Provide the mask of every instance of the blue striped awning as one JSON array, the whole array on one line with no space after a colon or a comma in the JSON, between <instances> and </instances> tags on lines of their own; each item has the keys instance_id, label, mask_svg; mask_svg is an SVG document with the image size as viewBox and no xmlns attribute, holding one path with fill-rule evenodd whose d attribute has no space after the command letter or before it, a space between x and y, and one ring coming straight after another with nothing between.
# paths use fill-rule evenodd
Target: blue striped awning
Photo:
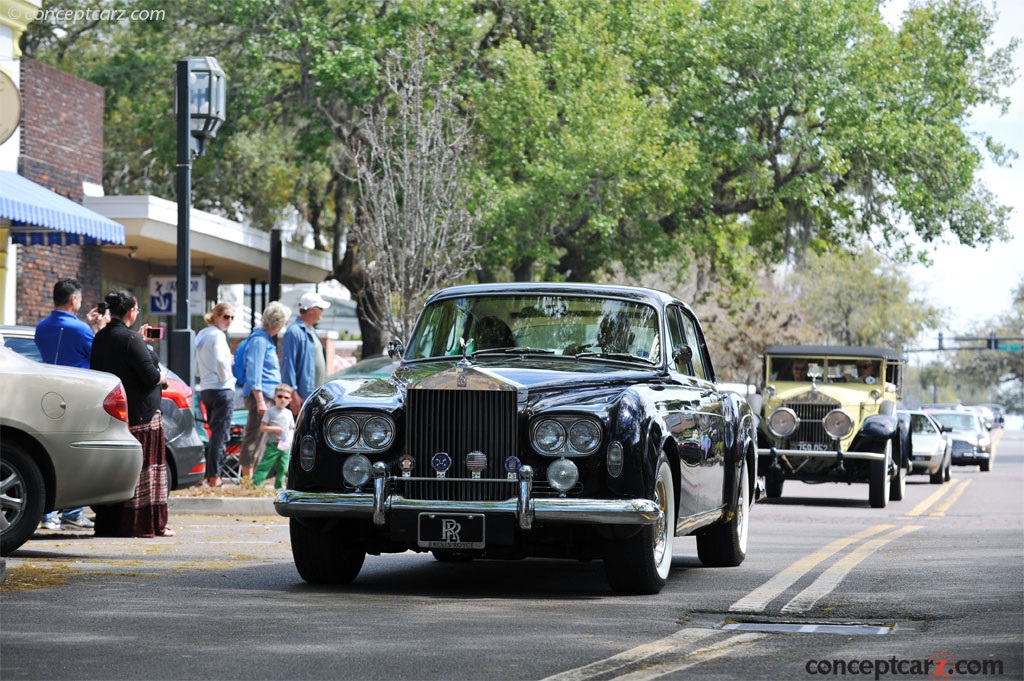
<instances>
[{"instance_id":1,"label":"blue striped awning","mask_svg":"<svg viewBox=\"0 0 1024 681\"><path fill-rule=\"evenodd\" d=\"M7 171L0 171L0 223L9 222L12 241L16 243L30 245L38 244L65 245L114 244L121 245L125 244L125 229L122 225L15 173Z\"/></svg>"}]
</instances>

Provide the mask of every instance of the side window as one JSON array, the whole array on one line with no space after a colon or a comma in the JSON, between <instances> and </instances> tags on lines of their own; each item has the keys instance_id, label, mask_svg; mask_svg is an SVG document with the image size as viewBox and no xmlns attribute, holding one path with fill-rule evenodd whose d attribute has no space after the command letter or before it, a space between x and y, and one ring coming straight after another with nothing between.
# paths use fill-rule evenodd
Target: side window
<instances>
[{"instance_id":1,"label":"side window","mask_svg":"<svg viewBox=\"0 0 1024 681\"><path fill-rule=\"evenodd\" d=\"M680 321L680 310L676 307L670 307L668 310L669 334L669 340L670 344L669 351L669 360L674 370L680 373L690 375L691 371L689 362L676 359L676 355L678 350L686 345L686 341Z\"/></svg>"},{"instance_id":2,"label":"side window","mask_svg":"<svg viewBox=\"0 0 1024 681\"><path fill-rule=\"evenodd\" d=\"M693 375L702 379L710 380L707 363L707 359L704 353L703 343L703 339L699 332L695 321L680 310L682 324L686 342L693 354L691 362L693 370Z\"/></svg>"}]
</instances>

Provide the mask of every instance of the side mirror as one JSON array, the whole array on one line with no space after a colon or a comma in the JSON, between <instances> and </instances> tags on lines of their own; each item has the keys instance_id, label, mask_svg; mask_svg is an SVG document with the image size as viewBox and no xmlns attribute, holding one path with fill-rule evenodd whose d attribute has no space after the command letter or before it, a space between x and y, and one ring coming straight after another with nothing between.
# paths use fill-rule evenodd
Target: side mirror
<instances>
[{"instance_id":1,"label":"side mirror","mask_svg":"<svg viewBox=\"0 0 1024 681\"><path fill-rule=\"evenodd\" d=\"M389 357L394 360L401 360L405 351L404 344L400 341L390 341L386 347L386 351Z\"/></svg>"}]
</instances>

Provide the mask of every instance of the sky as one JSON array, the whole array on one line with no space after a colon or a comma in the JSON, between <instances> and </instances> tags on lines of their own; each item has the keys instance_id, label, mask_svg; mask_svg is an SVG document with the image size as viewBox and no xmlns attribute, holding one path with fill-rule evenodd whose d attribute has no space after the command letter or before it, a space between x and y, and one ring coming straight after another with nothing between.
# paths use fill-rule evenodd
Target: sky
<instances>
[{"instance_id":1,"label":"sky","mask_svg":"<svg viewBox=\"0 0 1024 681\"><path fill-rule=\"evenodd\" d=\"M946 336L965 333L969 329L1008 312L1011 308L1012 294L1024 277L1024 45L1020 45L1013 58L1018 80L1007 92L1012 105L1002 117L996 109L981 109L972 116L972 128L985 131L1017 152L1021 157L1011 163L1012 167L999 167L989 162L979 178L1003 205L1014 208L1008 226L1012 240L995 243L990 247L972 248L953 243L939 245L931 250L932 267L913 266L910 274L917 287L917 295L931 304L949 311L946 317ZM984 0L987 4L995 6L998 16L993 35L993 44L1004 47L1013 37L1024 40L1024 3L1019 0ZM908 3L904 0L892 0L886 7L886 17L895 22Z\"/></svg>"}]
</instances>

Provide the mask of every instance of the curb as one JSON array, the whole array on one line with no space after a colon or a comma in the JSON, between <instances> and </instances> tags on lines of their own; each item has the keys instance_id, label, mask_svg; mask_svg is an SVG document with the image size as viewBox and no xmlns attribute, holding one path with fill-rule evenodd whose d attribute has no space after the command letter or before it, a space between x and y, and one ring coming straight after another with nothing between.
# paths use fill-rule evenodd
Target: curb
<instances>
[{"instance_id":1,"label":"curb","mask_svg":"<svg viewBox=\"0 0 1024 681\"><path fill-rule=\"evenodd\" d=\"M260 498L231 498L209 497L172 497L168 498L168 513L187 515L187 514L237 516L278 516L273 506L274 498L270 497Z\"/></svg>"}]
</instances>

